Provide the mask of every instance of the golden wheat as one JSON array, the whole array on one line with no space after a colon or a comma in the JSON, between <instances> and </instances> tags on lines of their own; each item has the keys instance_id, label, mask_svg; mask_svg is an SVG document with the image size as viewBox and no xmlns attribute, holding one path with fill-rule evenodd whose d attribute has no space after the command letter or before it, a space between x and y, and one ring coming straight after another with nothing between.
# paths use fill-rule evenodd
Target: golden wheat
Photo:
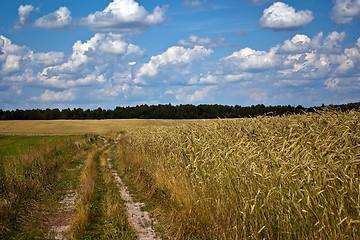
<instances>
[{"instance_id":1,"label":"golden wheat","mask_svg":"<svg viewBox=\"0 0 360 240\"><path fill-rule=\"evenodd\" d=\"M44 135L48 136L61 135L74 135L97 134L105 134L112 131L117 132L135 128L143 128L151 126L164 126L176 124L181 124L198 120L172 120L150 119L106 119L104 120L20 120L0 121L0 135L8 135L35 136Z\"/></svg>"},{"instance_id":2,"label":"golden wheat","mask_svg":"<svg viewBox=\"0 0 360 240\"><path fill-rule=\"evenodd\" d=\"M162 192L162 202L155 210L163 226L165 236L178 239L200 237L198 238L242 239L247 238L264 239L332 239L357 238L360 233L360 113L356 111L344 112L326 111L299 115L291 115L280 117L263 116L249 119L223 120L193 123L180 126L147 128L130 130L120 137L118 167L134 173L136 181L143 181L149 195L158 197L157 193Z\"/></svg>"}]
</instances>

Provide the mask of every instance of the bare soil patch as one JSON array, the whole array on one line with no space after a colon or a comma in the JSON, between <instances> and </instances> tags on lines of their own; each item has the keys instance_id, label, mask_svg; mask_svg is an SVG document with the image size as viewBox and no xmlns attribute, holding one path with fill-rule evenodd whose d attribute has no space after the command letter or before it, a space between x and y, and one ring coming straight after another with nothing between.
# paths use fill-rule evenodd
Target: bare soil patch
<instances>
[{"instance_id":1,"label":"bare soil patch","mask_svg":"<svg viewBox=\"0 0 360 240\"><path fill-rule=\"evenodd\" d=\"M49 233L49 237L52 237L58 240L64 240L69 239L66 237L66 233L70 226L70 224L72 220L75 213L76 192L70 189L63 199L59 202L60 206L57 213L54 215L47 218L46 225L48 225L50 230Z\"/></svg>"}]
</instances>

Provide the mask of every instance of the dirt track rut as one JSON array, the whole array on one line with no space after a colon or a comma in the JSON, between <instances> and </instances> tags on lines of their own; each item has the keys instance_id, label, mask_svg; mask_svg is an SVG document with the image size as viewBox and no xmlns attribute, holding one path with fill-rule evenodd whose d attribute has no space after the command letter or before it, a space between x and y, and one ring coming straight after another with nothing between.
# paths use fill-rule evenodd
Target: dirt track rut
<instances>
[{"instance_id":1,"label":"dirt track rut","mask_svg":"<svg viewBox=\"0 0 360 240\"><path fill-rule=\"evenodd\" d=\"M128 217L128 221L135 231L138 239L141 240L161 240L156 234L152 226L155 221L148 212L140 210L145 205L142 203L133 201L131 196L128 191L126 186L118 175L116 171L112 170L111 171L115 179L120 192L122 198L125 202L125 205L127 209ZM108 166L111 169L112 169L111 159L112 158L107 158Z\"/></svg>"}]
</instances>

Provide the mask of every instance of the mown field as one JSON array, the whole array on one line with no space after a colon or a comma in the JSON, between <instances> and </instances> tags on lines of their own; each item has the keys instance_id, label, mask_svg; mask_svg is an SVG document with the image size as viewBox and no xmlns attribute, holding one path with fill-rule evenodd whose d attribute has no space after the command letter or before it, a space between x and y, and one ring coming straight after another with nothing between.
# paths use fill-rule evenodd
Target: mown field
<instances>
[{"instance_id":1,"label":"mown field","mask_svg":"<svg viewBox=\"0 0 360 240\"><path fill-rule=\"evenodd\" d=\"M125 127L120 125L103 127L98 125L103 121L94 121L101 130L91 131L100 135L41 137L5 136L0 138L0 182L1 186L0 205L0 218L7 220L0 223L0 234L10 239L27 238L32 223L42 223L42 230L30 236L46 236L48 225L44 223L42 211L36 210L36 206L50 209L57 201L46 189L52 187L59 199L65 190L60 187L68 182L79 194L67 239L132 239L136 234L126 222L126 208L122 207L123 200L119 197L104 160L111 158L114 169L127 185L135 199L146 204L143 208L150 212L157 222L155 228L162 239L359 239L360 233L360 111L342 112L330 110L307 114L276 117L265 116L243 119L180 121L136 120ZM25 129L12 132L7 130L6 134L62 134L71 135L76 127L61 128L61 122L55 133L47 129L44 121L41 132ZM79 171L65 171L74 168L77 163ZM113 133L104 134L109 128ZM4 128L0 126L0 132L4 133ZM25 227L18 227L26 221ZM79 130L78 134L86 133Z\"/></svg>"}]
</instances>

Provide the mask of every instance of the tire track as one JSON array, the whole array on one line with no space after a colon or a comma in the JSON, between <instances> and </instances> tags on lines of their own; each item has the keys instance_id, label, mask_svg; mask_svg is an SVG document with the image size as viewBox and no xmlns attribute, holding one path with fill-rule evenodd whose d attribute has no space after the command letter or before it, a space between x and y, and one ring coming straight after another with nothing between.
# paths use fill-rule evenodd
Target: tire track
<instances>
[{"instance_id":1,"label":"tire track","mask_svg":"<svg viewBox=\"0 0 360 240\"><path fill-rule=\"evenodd\" d=\"M161 238L157 236L152 226L155 221L148 212L140 210L144 205L144 203L136 202L134 201L128 191L126 186L113 168L111 161L111 158L107 158L108 166L115 180L122 198L125 202L125 205L127 209L128 216L128 220L130 224L133 228L136 233L138 240L160 240Z\"/></svg>"},{"instance_id":2,"label":"tire track","mask_svg":"<svg viewBox=\"0 0 360 240\"><path fill-rule=\"evenodd\" d=\"M49 229L48 238L53 238L57 240L67 240L67 231L69 230L71 222L74 216L75 212L75 204L77 197L77 193L73 188L68 189L66 194L63 198L59 203L60 205L56 214L53 216L47 218L47 225L49 225ZM66 169L66 171L70 172L79 171L82 167L82 163L74 169Z\"/></svg>"}]
</instances>

